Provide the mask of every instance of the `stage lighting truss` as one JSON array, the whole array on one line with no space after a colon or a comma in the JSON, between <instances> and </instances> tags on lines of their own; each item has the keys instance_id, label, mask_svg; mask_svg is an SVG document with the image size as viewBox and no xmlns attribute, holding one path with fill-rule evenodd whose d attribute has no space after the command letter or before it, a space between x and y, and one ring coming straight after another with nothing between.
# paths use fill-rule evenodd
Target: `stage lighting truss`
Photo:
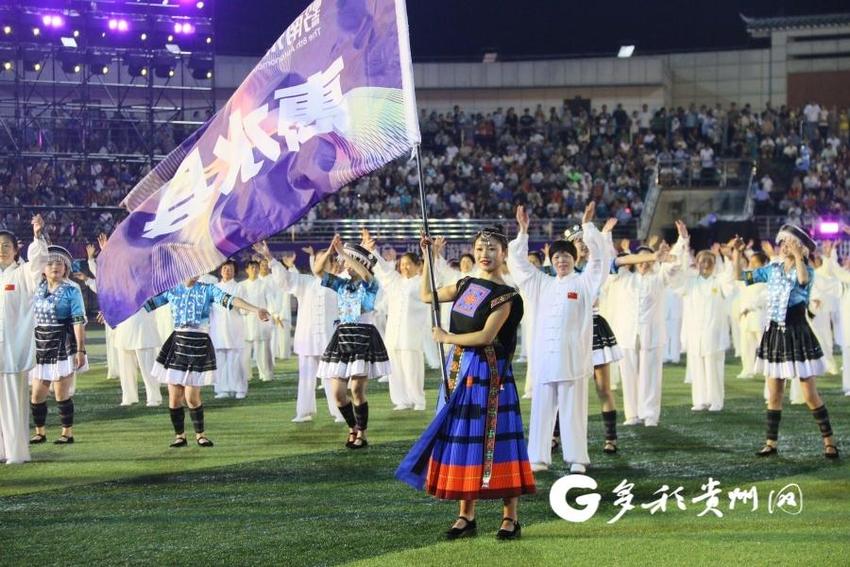
<instances>
[{"instance_id":1,"label":"stage lighting truss","mask_svg":"<svg viewBox=\"0 0 850 567\"><path fill-rule=\"evenodd\" d=\"M47 60L51 52L36 48L23 48L21 51L21 58L23 65L24 72L37 73L41 73L44 69L46 60Z\"/></svg>"},{"instance_id":2,"label":"stage lighting truss","mask_svg":"<svg viewBox=\"0 0 850 567\"><path fill-rule=\"evenodd\" d=\"M179 61L174 55L167 53L158 53L153 57L153 64L156 77L169 79L174 77L176 72L176 68Z\"/></svg>"},{"instance_id":3,"label":"stage lighting truss","mask_svg":"<svg viewBox=\"0 0 850 567\"><path fill-rule=\"evenodd\" d=\"M214 60L212 56L208 54L194 53L190 55L188 67L192 72L192 77L196 80L210 80L213 78L214 66Z\"/></svg>"},{"instance_id":4,"label":"stage lighting truss","mask_svg":"<svg viewBox=\"0 0 850 567\"><path fill-rule=\"evenodd\" d=\"M60 49L56 58L60 63L62 71L67 74L76 74L81 72L85 66L86 60L85 52L71 49Z\"/></svg>"},{"instance_id":5,"label":"stage lighting truss","mask_svg":"<svg viewBox=\"0 0 850 567\"><path fill-rule=\"evenodd\" d=\"M124 57L124 60L128 68L128 72L131 77L149 77L151 60L149 54L127 52Z\"/></svg>"},{"instance_id":6,"label":"stage lighting truss","mask_svg":"<svg viewBox=\"0 0 850 567\"><path fill-rule=\"evenodd\" d=\"M91 75L101 75L101 76L109 74L112 62L112 56L107 53L92 51L88 52L88 61Z\"/></svg>"}]
</instances>

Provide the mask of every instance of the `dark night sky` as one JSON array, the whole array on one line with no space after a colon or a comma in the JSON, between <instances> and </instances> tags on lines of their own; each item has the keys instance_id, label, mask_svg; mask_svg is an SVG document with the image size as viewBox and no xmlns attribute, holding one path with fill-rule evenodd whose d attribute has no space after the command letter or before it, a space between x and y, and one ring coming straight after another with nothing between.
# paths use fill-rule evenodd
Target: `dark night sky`
<instances>
[{"instance_id":1,"label":"dark night sky","mask_svg":"<svg viewBox=\"0 0 850 567\"><path fill-rule=\"evenodd\" d=\"M620 44L633 43L637 45L636 54L681 51L726 49L763 45L750 39L738 14L750 16L772 16L850 12L850 0L716 0L702 1L614 0L602 1L548 0L407 0L413 57L415 61L456 60L478 61L484 51L496 50L502 60L564 55L614 55ZM287 26L310 2L306 0L216 0L217 44L221 54L262 55Z\"/></svg>"}]
</instances>

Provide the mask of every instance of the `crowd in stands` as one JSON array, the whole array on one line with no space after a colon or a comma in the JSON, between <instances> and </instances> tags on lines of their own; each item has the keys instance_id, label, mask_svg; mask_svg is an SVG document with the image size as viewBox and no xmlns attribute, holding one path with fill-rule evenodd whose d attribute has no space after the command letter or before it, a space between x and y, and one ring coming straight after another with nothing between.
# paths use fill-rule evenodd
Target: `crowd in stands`
<instances>
[{"instance_id":1,"label":"crowd in stands","mask_svg":"<svg viewBox=\"0 0 850 567\"><path fill-rule=\"evenodd\" d=\"M846 213L850 188L847 109L824 108L812 102L803 108L767 107L757 112L748 105L649 109L628 112L620 105L589 109L566 99L560 108L497 109L489 113L469 112L456 106L451 112L421 111L423 181L428 212L432 217L471 218L511 217L515 204L524 204L538 218L565 218L582 211L588 199L596 200L599 218L616 217L623 225L640 216L651 177L657 164L679 177L689 170L710 178L720 157L757 161L756 214L786 215L791 221L806 225L819 215ZM127 120L103 121L87 147L97 149L84 167L83 161L0 158L0 207L43 206L114 207L151 167L142 160L98 158L97 154L144 154L132 145ZM346 187L312 210L307 220L350 218L411 218L419 216L417 163L404 157ZM119 221L121 212L56 212L47 216L48 228L59 241L85 241ZM62 128L30 137L27 143L45 151L73 152L73 121L67 120ZM168 153L189 131L164 125L157 128L153 139L158 153ZM0 227L16 223L15 212L4 209Z\"/></svg>"}]
</instances>

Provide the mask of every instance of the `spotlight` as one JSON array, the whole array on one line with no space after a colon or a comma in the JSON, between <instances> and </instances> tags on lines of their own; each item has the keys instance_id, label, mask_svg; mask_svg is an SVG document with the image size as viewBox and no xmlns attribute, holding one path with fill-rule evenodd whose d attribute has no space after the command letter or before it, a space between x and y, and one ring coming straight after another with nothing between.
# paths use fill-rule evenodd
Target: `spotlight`
<instances>
[{"instance_id":1,"label":"spotlight","mask_svg":"<svg viewBox=\"0 0 850 567\"><path fill-rule=\"evenodd\" d=\"M840 232L840 223L836 221L827 219L820 219L818 226L818 231L822 236L830 238L835 238Z\"/></svg>"},{"instance_id":2,"label":"spotlight","mask_svg":"<svg viewBox=\"0 0 850 567\"><path fill-rule=\"evenodd\" d=\"M212 79L213 75L213 73L210 69L210 71L207 71L206 76L207 79Z\"/></svg>"},{"instance_id":3,"label":"spotlight","mask_svg":"<svg viewBox=\"0 0 850 567\"><path fill-rule=\"evenodd\" d=\"M117 30L118 26L118 20L113 18L108 21L108 28L111 30Z\"/></svg>"},{"instance_id":4,"label":"spotlight","mask_svg":"<svg viewBox=\"0 0 850 567\"><path fill-rule=\"evenodd\" d=\"M78 65L74 65L73 70L74 73L79 73L81 69L81 66L77 64Z\"/></svg>"},{"instance_id":5,"label":"spotlight","mask_svg":"<svg viewBox=\"0 0 850 567\"><path fill-rule=\"evenodd\" d=\"M80 34L79 30L74 30L73 33L73 37L78 38Z\"/></svg>"},{"instance_id":6,"label":"spotlight","mask_svg":"<svg viewBox=\"0 0 850 567\"><path fill-rule=\"evenodd\" d=\"M126 32L129 28L127 21L122 19L118 23L118 31L122 32Z\"/></svg>"},{"instance_id":7,"label":"spotlight","mask_svg":"<svg viewBox=\"0 0 850 567\"><path fill-rule=\"evenodd\" d=\"M13 69L13 63L10 61L5 61L3 64L3 68L5 71L9 71Z\"/></svg>"},{"instance_id":8,"label":"spotlight","mask_svg":"<svg viewBox=\"0 0 850 567\"><path fill-rule=\"evenodd\" d=\"M176 59L173 57L166 54L159 54L154 57L153 64L153 68L156 76L162 78L170 78L174 77L175 73Z\"/></svg>"},{"instance_id":9,"label":"spotlight","mask_svg":"<svg viewBox=\"0 0 850 567\"><path fill-rule=\"evenodd\" d=\"M109 70L109 67L107 66L103 66L101 69L101 74L105 75L108 74Z\"/></svg>"},{"instance_id":10,"label":"spotlight","mask_svg":"<svg viewBox=\"0 0 850 567\"><path fill-rule=\"evenodd\" d=\"M36 50L22 50L21 56L25 70L27 71L40 72L43 68L43 63L48 54L44 52Z\"/></svg>"},{"instance_id":11,"label":"spotlight","mask_svg":"<svg viewBox=\"0 0 850 567\"><path fill-rule=\"evenodd\" d=\"M34 27L32 31L33 35L37 37L38 36L40 35L40 30L38 27Z\"/></svg>"},{"instance_id":12,"label":"spotlight","mask_svg":"<svg viewBox=\"0 0 850 567\"><path fill-rule=\"evenodd\" d=\"M144 67L140 69L139 74L144 77L145 76L147 76L147 72L148 74L147 68L144 68Z\"/></svg>"},{"instance_id":13,"label":"spotlight","mask_svg":"<svg viewBox=\"0 0 850 567\"><path fill-rule=\"evenodd\" d=\"M148 36L147 35L146 33L142 33L140 36L140 38L142 41L146 41Z\"/></svg>"},{"instance_id":14,"label":"spotlight","mask_svg":"<svg viewBox=\"0 0 850 567\"><path fill-rule=\"evenodd\" d=\"M37 72L41 70L42 68L42 64L39 62L37 62L32 65L33 70Z\"/></svg>"},{"instance_id":15,"label":"spotlight","mask_svg":"<svg viewBox=\"0 0 850 567\"><path fill-rule=\"evenodd\" d=\"M3 28L3 31L5 35L10 35L12 32L13 31L11 26L7 25L6 24Z\"/></svg>"},{"instance_id":16,"label":"spotlight","mask_svg":"<svg viewBox=\"0 0 850 567\"><path fill-rule=\"evenodd\" d=\"M210 36L209 35L206 39L206 43L209 44L213 43L212 42L212 37Z\"/></svg>"},{"instance_id":17,"label":"spotlight","mask_svg":"<svg viewBox=\"0 0 850 567\"><path fill-rule=\"evenodd\" d=\"M169 35L167 38L168 42L172 42L174 41L174 37L173 35Z\"/></svg>"},{"instance_id":18,"label":"spotlight","mask_svg":"<svg viewBox=\"0 0 850 567\"><path fill-rule=\"evenodd\" d=\"M213 75L213 59L211 55L207 54L194 53L190 56L187 67L192 70L192 77L196 80L212 79Z\"/></svg>"},{"instance_id":19,"label":"spotlight","mask_svg":"<svg viewBox=\"0 0 850 567\"><path fill-rule=\"evenodd\" d=\"M64 24L64 20L61 16L55 15L50 18L52 19L51 20L50 25L55 28L62 27Z\"/></svg>"},{"instance_id":20,"label":"spotlight","mask_svg":"<svg viewBox=\"0 0 850 567\"><path fill-rule=\"evenodd\" d=\"M139 53L129 53L124 56L124 60L128 67L128 73L133 77L144 77L148 74L149 57Z\"/></svg>"},{"instance_id":21,"label":"spotlight","mask_svg":"<svg viewBox=\"0 0 850 567\"><path fill-rule=\"evenodd\" d=\"M203 9L205 5L206 4L202 1L198 1L196 4L196 7L199 9Z\"/></svg>"}]
</instances>

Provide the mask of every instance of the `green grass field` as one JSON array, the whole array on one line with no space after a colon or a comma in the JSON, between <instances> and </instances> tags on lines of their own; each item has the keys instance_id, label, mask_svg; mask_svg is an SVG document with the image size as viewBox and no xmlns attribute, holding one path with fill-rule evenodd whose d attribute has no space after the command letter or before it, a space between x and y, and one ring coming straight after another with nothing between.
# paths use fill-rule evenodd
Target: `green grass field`
<instances>
[{"instance_id":1,"label":"green grass field","mask_svg":"<svg viewBox=\"0 0 850 567\"><path fill-rule=\"evenodd\" d=\"M835 463L823 459L817 426L804 406L786 406L780 434L781 456L765 461L752 456L763 439L762 381L737 381L738 365L727 365L727 403L722 414L692 414L682 366L666 367L661 425L657 428L619 427L621 453L613 457L602 454L598 405L591 399L591 467L588 472L598 483L603 502L593 519L577 525L558 518L549 507L549 487L566 473L563 464L537 476L538 494L521 500L522 540L498 543L494 537L500 518L499 502L481 503L478 538L447 543L441 536L457 514L455 503L436 501L392 479L396 467L433 412L392 412L386 384L370 383L370 448L355 452L344 449L345 430L327 416L323 397L319 398L320 417L312 423L293 424L296 371L294 360L278 365L278 381L266 384L252 382L247 400L205 400L207 428L216 448L168 449L172 434L166 408L120 407L119 383L106 380L102 364L79 379L74 446L59 447L49 444L34 447L32 464L0 467L0 565L172 564L189 565L325 565L351 563L362 565L492 565L807 564L846 565L850 554L850 399L840 395L838 377L823 378L820 385L846 457ZM768 493L797 482L803 494L803 510L797 515L768 510ZM663 484L684 488L687 510L679 511L671 499L667 512L653 515L641 508ZM699 517L705 505L691 502L709 476L720 481L720 519L711 514ZM623 478L635 483L635 507L614 524L607 523L617 512L612 491ZM758 488L758 510L739 504L730 512L727 491L754 485ZM56 407L52 403L47 432L51 441L58 435ZM435 399L438 373L428 372L429 404Z\"/></svg>"}]
</instances>

